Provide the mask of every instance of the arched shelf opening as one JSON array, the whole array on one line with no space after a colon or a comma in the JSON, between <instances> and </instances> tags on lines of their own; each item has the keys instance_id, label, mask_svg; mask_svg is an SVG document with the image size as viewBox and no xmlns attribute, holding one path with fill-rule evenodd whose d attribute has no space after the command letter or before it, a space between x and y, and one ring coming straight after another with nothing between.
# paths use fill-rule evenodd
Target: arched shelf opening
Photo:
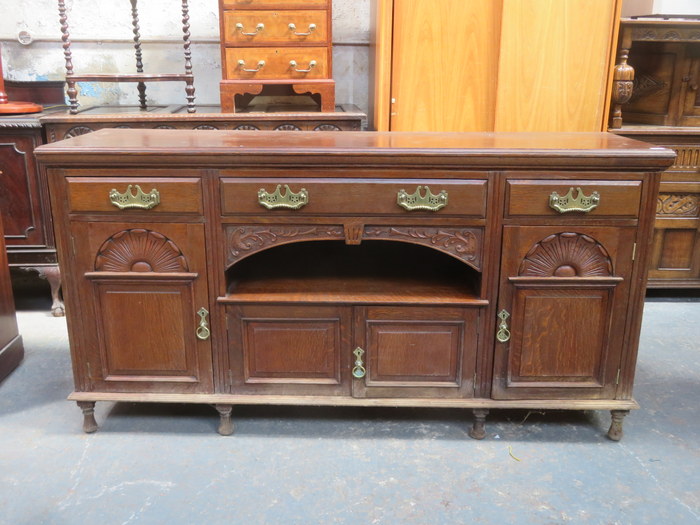
<instances>
[{"instance_id":1,"label":"arched shelf opening","mask_svg":"<svg viewBox=\"0 0 700 525\"><path fill-rule=\"evenodd\" d=\"M304 241L281 245L266 249L247 257L232 265L226 271L227 295L224 301L239 302L311 302L395 304L463 304L484 303L479 297L481 274L466 263L446 253L423 246L404 242L377 240L364 241L359 245L349 245L341 241Z\"/></svg>"}]
</instances>

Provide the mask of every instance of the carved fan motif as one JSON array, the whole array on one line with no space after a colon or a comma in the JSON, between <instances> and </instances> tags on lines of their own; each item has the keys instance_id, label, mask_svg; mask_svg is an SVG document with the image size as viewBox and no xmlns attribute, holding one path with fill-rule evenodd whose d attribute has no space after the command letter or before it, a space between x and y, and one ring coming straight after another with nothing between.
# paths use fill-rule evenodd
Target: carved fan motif
<instances>
[{"instance_id":1,"label":"carved fan motif","mask_svg":"<svg viewBox=\"0 0 700 525\"><path fill-rule=\"evenodd\" d=\"M341 131L341 128L336 125L332 124L320 124L314 128L314 131Z\"/></svg>"},{"instance_id":2,"label":"carved fan motif","mask_svg":"<svg viewBox=\"0 0 700 525\"><path fill-rule=\"evenodd\" d=\"M275 128L275 130L288 131L301 131L301 128L293 124L281 124Z\"/></svg>"},{"instance_id":3,"label":"carved fan motif","mask_svg":"<svg viewBox=\"0 0 700 525\"><path fill-rule=\"evenodd\" d=\"M99 250L95 262L95 271L126 272L182 272L188 270L186 259L176 244L163 235L154 231L143 229L133 229L121 231L115 234L104 243Z\"/></svg>"},{"instance_id":4,"label":"carved fan motif","mask_svg":"<svg viewBox=\"0 0 700 525\"><path fill-rule=\"evenodd\" d=\"M220 128L210 125L206 124L202 124L193 128L195 130L217 130Z\"/></svg>"},{"instance_id":5,"label":"carved fan motif","mask_svg":"<svg viewBox=\"0 0 700 525\"><path fill-rule=\"evenodd\" d=\"M234 130L260 130L260 128L254 125L250 124L242 124L234 128Z\"/></svg>"},{"instance_id":6,"label":"carved fan motif","mask_svg":"<svg viewBox=\"0 0 700 525\"><path fill-rule=\"evenodd\" d=\"M527 253L519 269L519 275L537 277L600 277L613 275L612 262L606 250L592 238L582 234L574 233L561 233L549 236L538 243Z\"/></svg>"},{"instance_id":7,"label":"carved fan motif","mask_svg":"<svg viewBox=\"0 0 700 525\"><path fill-rule=\"evenodd\" d=\"M76 126L69 129L64 135L64 139L71 138L93 132L92 128L85 126Z\"/></svg>"}]
</instances>

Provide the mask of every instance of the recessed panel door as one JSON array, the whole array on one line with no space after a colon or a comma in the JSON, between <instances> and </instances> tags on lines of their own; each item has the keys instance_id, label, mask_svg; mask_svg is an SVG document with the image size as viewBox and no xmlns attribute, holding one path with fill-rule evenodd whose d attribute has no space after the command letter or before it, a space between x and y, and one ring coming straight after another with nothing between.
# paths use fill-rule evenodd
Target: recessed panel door
<instances>
[{"instance_id":1,"label":"recessed panel door","mask_svg":"<svg viewBox=\"0 0 700 525\"><path fill-rule=\"evenodd\" d=\"M355 308L355 343L353 352L353 396L360 397L472 397L477 341L478 308L373 306Z\"/></svg>"}]
</instances>

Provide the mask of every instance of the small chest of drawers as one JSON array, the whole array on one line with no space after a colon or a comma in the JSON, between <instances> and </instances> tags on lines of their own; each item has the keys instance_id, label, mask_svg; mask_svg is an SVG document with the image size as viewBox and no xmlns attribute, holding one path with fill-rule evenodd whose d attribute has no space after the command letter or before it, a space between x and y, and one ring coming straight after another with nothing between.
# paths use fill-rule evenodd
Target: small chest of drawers
<instances>
[{"instance_id":1,"label":"small chest of drawers","mask_svg":"<svg viewBox=\"0 0 700 525\"><path fill-rule=\"evenodd\" d=\"M320 105L322 111L334 111L334 82L332 78L331 0L220 0L220 25L223 79L220 86L222 112L229 112L246 105L254 96L262 94L264 89L268 94L310 94Z\"/></svg>"}]
</instances>

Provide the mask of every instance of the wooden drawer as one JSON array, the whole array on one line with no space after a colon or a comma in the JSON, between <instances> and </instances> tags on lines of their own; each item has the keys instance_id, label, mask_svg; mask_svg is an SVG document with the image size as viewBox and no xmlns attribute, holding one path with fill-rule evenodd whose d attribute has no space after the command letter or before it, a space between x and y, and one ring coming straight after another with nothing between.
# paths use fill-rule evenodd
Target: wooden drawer
<instances>
[{"instance_id":1,"label":"wooden drawer","mask_svg":"<svg viewBox=\"0 0 700 525\"><path fill-rule=\"evenodd\" d=\"M238 10L224 12L224 44L249 46L269 44L286 44L297 45L307 43L324 44L328 39L327 23L328 15L326 10L282 10L268 11ZM289 24L294 24L295 28L291 29ZM257 28L262 24L262 29ZM241 24L242 28L236 25ZM242 33L252 33L247 35Z\"/></svg>"},{"instance_id":2,"label":"wooden drawer","mask_svg":"<svg viewBox=\"0 0 700 525\"><path fill-rule=\"evenodd\" d=\"M319 8L328 6L329 0L223 0L222 5L223 9L270 9L275 8L279 9L294 8Z\"/></svg>"},{"instance_id":3,"label":"wooden drawer","mask_svg":"<svg viewBox=\"0 0 700 525\"><path fill-rule=\"evenodd\" d=\"M271 215L290 213L298 214L337 215L359 214L376 215L392 214L410 215L454 215L478 217L485 217L487 186L487 180L481 180L377 180L362 182L350 179L244 178L221 179L222 214L256 214L267 213ZM429 187L432 194L437 195L443 190L447 193L447 205L436 211L420 209L409 211L400 206L397 202L398 193L403 190L410 194L414 193L422 185L420 195L425 197L425 186ZM306 190L308 197L306 204L297 209L286 207L267 209L259 200L258 194L261 189L270 194L274 194L279 186L282 197L287 196L286 187L296 194L300 194L302 189Z\"/></svg>"},{"instance_id":4,"label":"wooden drawer","mask_svg":"<svg viewBox=\"0 0 700 525\"><path fill-rule=\"evenodd\" d=\"M190 214L203 214L201 179L197 178L116 177L112 178L98 177L67 177L67 191L69 212L122 213L145 212L151 214L173 213ZM158 194L157 199L147 197L146 201L151 202L157 200L157 204L148 209L137 207L130 203L123 209L112 203L110 196L113 190L123 195L129 192L135 197L138 193L138 187L149 196L154 188Z\"/></svg>"},{"instance_id":5,"label":"wooden drawer","mask_svg":"<svg viewBox=\"0 0 700 525\"><path fill-rule=\"evenodd\" d=\"M328 47L291 47L287 48L226 48L226 79L263 80L278 79L287 80L323 79L328 78ZM309 67L312 60L316 63L314 67ZM259 66L260 61L265 61L264 67ZM239 65L239 60L244 60L244 65ZM292 66L292 61L296 62L296 67ZM258 71L247 71L243 69L256 70ZM309 69L309 72L299 71Z\"/></svg>"},{"instance_id":6,"label":"wooden drawer","mask_svg":"<svg viewBox=\"0 0 700 525\"><path fill-rule=\"evenodd\" d=\"M561 217L601 216L624 217L636 217L639 213L642 185L642 181L581 180L531 180L507 180L506 211L507 216L538 216ZM579 195L578 188L587 198L597 192L599 200L595 208L587 212L576 211L560 212L550 207L550 197L555 192L561 197L565 196L571 191L572 198L577 199Z\"/></svg>"}]
</instances>

